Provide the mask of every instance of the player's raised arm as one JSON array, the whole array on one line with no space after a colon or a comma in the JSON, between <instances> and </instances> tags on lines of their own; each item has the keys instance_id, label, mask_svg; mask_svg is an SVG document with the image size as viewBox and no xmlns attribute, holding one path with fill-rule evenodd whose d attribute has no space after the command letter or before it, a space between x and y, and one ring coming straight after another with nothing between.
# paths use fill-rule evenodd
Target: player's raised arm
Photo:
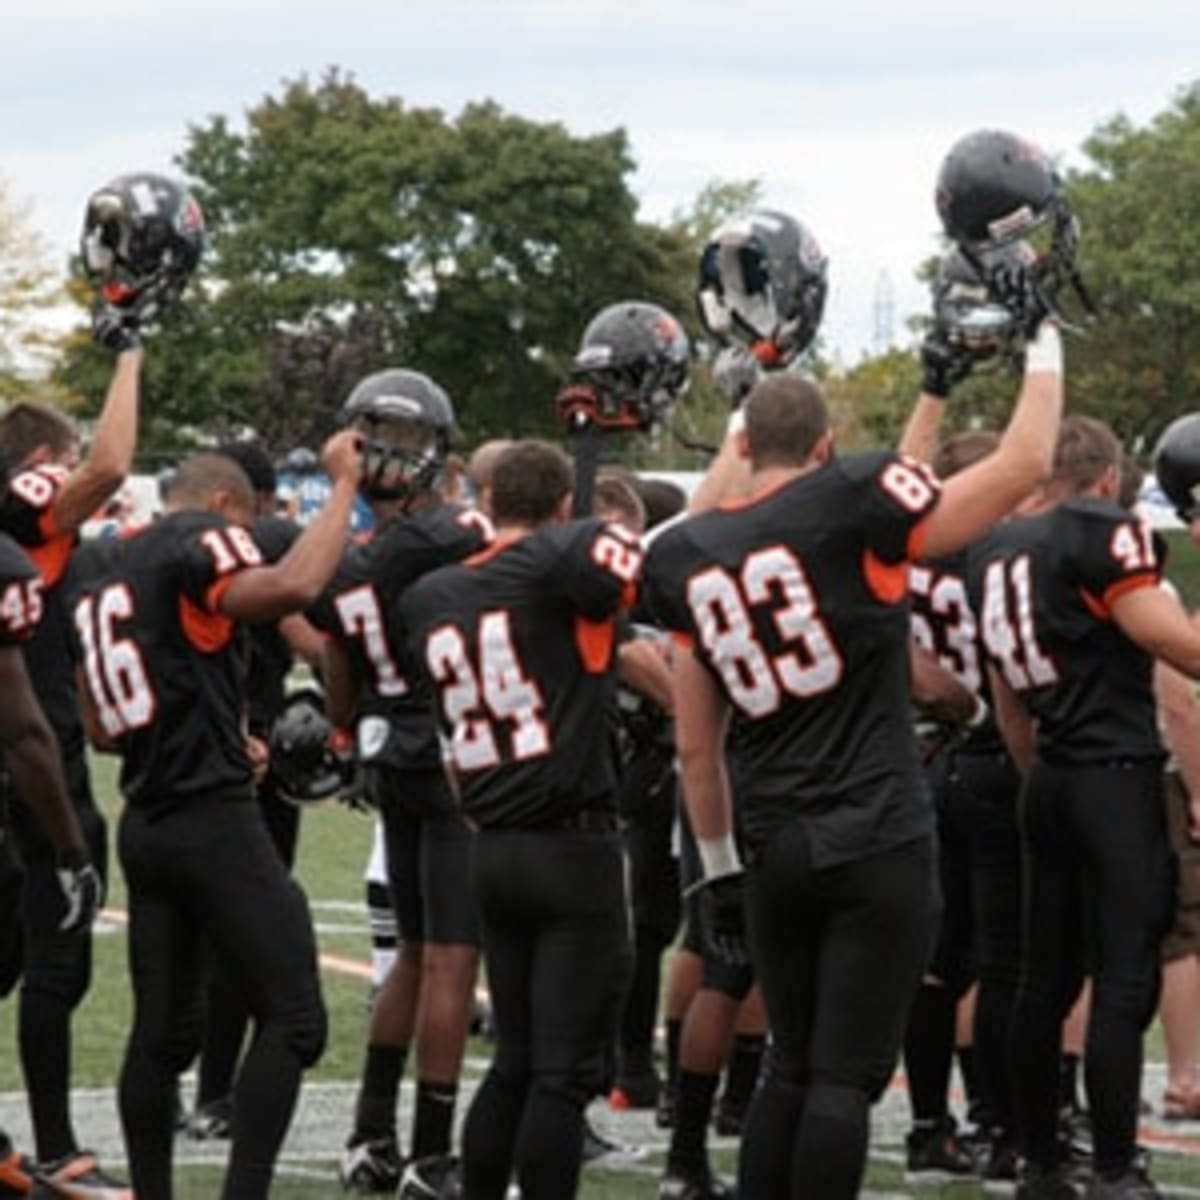
<instances>
[{"instance_id":1,"label":"player's raised arm","mask_svg":"<svg viewBox=\"0 0 1200 1200\"><path fill-rule=\"evenodd\" d=\"M344 429L329 439L322 453L323 463L333 482L333 489L325 506L283 558L271 566L240 572L232 579L220 598L220 611L226 616L243 620L274 619L311 605L335 570L341 558L361 474L361 464L358 434Z\"/></svg>"},{"instance_id":2,"label":"player's raised arm","mask_svg":"<svg viewBox=\"0 0 1200 1200\"><path fill-rule=\"evenodd\" d=\"M93 312L92 331L96 344L116 354L114 370L88 452L59 486L49 510L56 534L74 533L121 486L131 469L137 441L142 327L176 300L199 261L204 243L204 219L194 198L179 183L159 175L140 173L118 177L93 193L88 202L82 236L81 255L85 269L99 296Z\"/></svg>"},{"instance_id":3,"label":"player's raised arm","mask_svg":"<svg viewBox=\"0 0 1200 1200\"><path fill-rule=\"evenodd\" d=\"M49 509L55 533L74 533L123 484L131 468L137 439L140 375L143 352L137 338L131 333L128 341L121 341L105 401L98 420L90 447L81 462L64 478Z\"/></svg>"},{"instance_id":4,"label":"player's raised arm","mask_svg":"<svg viewBox=\"0 0 1200 1200\"><path fill-rule=\"evenodd\" d=\"M1027 349L1024 381L1012 416L994 453L945 482L941 502L929 517L921 552L931 558L960 549L1014 509L1050 473L1063 405L1063 361L1060 334L1055 326L1046 320Z\"/></svg>"}]
</instances>

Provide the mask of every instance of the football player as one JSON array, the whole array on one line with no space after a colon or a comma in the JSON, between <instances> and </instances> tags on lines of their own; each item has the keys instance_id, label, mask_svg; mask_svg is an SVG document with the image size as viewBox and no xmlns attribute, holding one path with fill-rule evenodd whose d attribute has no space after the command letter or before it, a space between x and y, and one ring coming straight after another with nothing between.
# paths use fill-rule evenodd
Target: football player
<instances>
[{"instance_id":1,"label":"football player","mask_svg":"<svg viewBox=\"0 0 1200 1200\"><path fill-rule=\"evenodd\" d=\"M1018 404L996 452L941 486L925 469L890 452L835 457L823 398L813 382L783 373L758 384L744 403L745 429L735 434L737 452L751 463L752 489L748 503L694 517L661 534L650 548L646 579L652 607L681 640L674 666L676 729L684 791L703 866L702 898L709 938L732 962L746 958L743 900L772 1034L765 1077L752 1102L739 1161L739 1192L743 1195L849 1197L857 1196L865 1159L869 1105L883 1092L895 1061L907 1008L925 964L937 905L932 815L907 714L909 643L907 604L907 564L920 553L939 556L965 544L1012 507L1043 475L1062 406L1061 351L1057 330L1046 324L1031 345ZM743 728L739 808L749 855L745 869L734 841L723 741L732 710Z\"/></svg>"},{"instance_id":2,"label":"football player","mask_svg":"<svg viewBox=\"0 0 1200 1200\"><path fill-rule=\"evenodd\" d=\"M9 489L0 505L0 527L26 549L40 572L46 612L25 651L34 685L60 744L69 791L98 871L107 870L107 832L91 791L77 701L62 583L81 526L120 488L131 466L137 438L139 382L142 358L140 328L170 305L196 266L203 242L203 220L193 198L175 182L152 174L121 176L93 194L88 203L82 238L82 260L100 296L93 315L93 337L117 359L87 456L80 457L78 433L71 421L52 408L20 402L0 417L0 450L15 467ZM13 811L13 834L25 871L22 905L25 953L18 1017L18 1039L38 1157L52 1179L75 1188L78 1195L117 1186L78 1145L69 1115L71 1016L85 995L91 978L91 939L88 930L62 931L53 878L53 853L44 836L17 807Z\"/></svg>"},{"instance_id":3,"label":"football player","mask_svg":"<svg viewBox=\"0 0 1200 1200\"><path fill-rule=\"evenodd\" d=\"M203 1048L199 1062L195 1110L186 1123L188 1135L198 1140L229 1137L234 1073L245 1037L248 1012L234 980L216 968L208 989ZM284 682L296 658L316 665L322 657L321 638L301 614L290 614L276 622L256 623L248 626L249 660L246 687L248 704L247 725L250 735L265 744L285 701ZM300 534L300 526L276 513L276 470L262 447L248 440L222 444L216 449L242 466L256 493L255 516L250 531L266 563L278 562ZM289 871L294 864L301 808L279 796L276 775L269 769L255 790L272 839Z\"/></svg>"},{"instance_id":4,"label":"football player","mask_svg":"<svg viewBox=\"0 0 1200 1200\"><path fill-rule=\"evenodd\" d=\"M1156 655L1194 678L1200 665L1200 637L1172 595L1158 586L1161 559L1151 530L1117 503L1121 451L1111 431L1099 421L1072 416L1058 440L1053 475L1037 497L1038 514L1002 525L971 554L970 582L991 667L998 714L1032 752L1022 802L1021 845L1026 869L1022 969L1013 1022L1012 1067L1020 1147L1030 1166L1018 1195L1041 1198L1073 1195L1057 1132L1059 1028L1081 989L1085 968L1093 976L1084 1073L1094 1141L1094 1174L1088 1195L1095 1198L1159 1196L1139 1161L1135 1142L1144 1035L1158 999L1161 945L1174 909L1174 867L1165 825L1162 762L1151 675Z\"/></svg>"},{"instance_id":5,"label":"football player","mask_svg":"<svg viewBox=\"0 0 1200 1200\"><path fill-rule=\"evenodd\" d=\"M465 887L471 835L456 809L445 771L428 685L422 677L410 678L403 660L405 636L389 612L394 599L424 573L480 550L490 537L490 524L480 511L442 502L436 484L455 427L451 402L437 382L416 371L395 368L369 375L354 388L343 409L344 420L364 439L365 470L361 488L377 521L372 539L351 549L311 617L328 636L325 654L328 709L346 747L356 742L365 795L383 819L388 877L401 940L397 958L374 1001L354 1124L339 1169L344 1188L362 1192L395 1191L402 1161L395 1130L399 1088L412 1040L417 1042L417 1098L410 1152L417 1159L443 1154L450 1148L459 1074L469 1027L478 952L477 918L470 890Z\"/></svg>"},{"instance_id":6,"label":"football player","mask_svg":"<svg viewBox=\"0 0 1200 1200\"><path fill-rule=\"evenodd\" d=\"M783 369L807 349L818 330L825 303L827 262L809 229L790 215L770 210L754 210L734 218L716 230L700 257L697 300L707 330L727 345L715 368L716 380L734 409L725 441L687 507L695 514L746 490L751 472L735 446L742 400L767 370ZM684 952L701 958L699 984L682 1013L674 1094L671 1099L672 1134L660 1196L664 1200L707 1200L728 1195L728 1186L711 1172L706 1141L721 1071L733 1047L739 1010L755 983L750 962L726 963L703 938L695 886L703 875L685 815L680 860L682 881L692 894L686 905ZM736 764L741 743L738 722L728 742L731 759ZM692 964L681 956L677 969L689 974Z\"/></svg>"},{"instance_id":7,"label":"football player","mask_svg":"<svg viewBox=\"0 0 1200 1200\"><path fill-rule=\"evenodd\" d=\"M561 451L542 443L518 443L501 456L493 477L492 512L498 535L489 550L425 577L398 602L414 652L436 687L441 725L449 742L464 814L478 828L470 875L479 904L497 1034L494 1060L472 1103L463 1134L463 1195L471 1200L501 1200L514 1172L524 1200L563 1200L576 1194L581 1163L584 1105L604 1084L631 959L628 899L610 729L603 715L615 701L615 617L635 598L642 558L638 539L621 526L596 520L564 521L571 507L571 466Z\"/></svg>"},{"instance_id":8,"label":"football player","mask_svg":"<svg viewBox=\"0 0 1200 1200\"><path fill-rule=\"evenodd\" d=\"M1015 801L1019 778L990 716L976 620L965 591L966 551L939 560L915 563L910 573L913 638L977 696L977 709L964 736L935 734L926 763L937 815L943 916L929 966L914 1000L903 1050L914 1122L906 1144L907 1175L912 1181L968 1175L977 1171L975 1156L959 1136L947 1100L959 1004L975 970L980 976L979 1053L969 1059L978 1062L988 1105L979 1134L988 1138L988 1158L980 1167L988 1178L1010 1178L1016 1173L1007 1067L1007 1027L1020 959L1018 914L1020 883ZM1018 273L1029 263L1033 252L1020 240L979 250L986 264L955 247L943 258L933 285L933 325L921 346L922 389L900 449L931 465L943 481L992 452L997 437L985 432L962 434L935 448L940 418L951 391L975 369L993 369L1021 353L1018 317L991 293L987 267L1000 263ZM963 1067L969 1095L979 1080Z\"/></svg>"},{"instance_id":9,"label":"football player","mask_svg":"<svg viewBox=\"0 0 1200 1200\"><path fill-rule=\"evenodd\" d=\"M1191 681L1163 663L1156 666L1156 689L1165 738L1172 754L1165 787L1168 827L1179 862L1178 906L1175 923L1163 947L1164 966L1160 1013L1167 1055L1168 1077L1161 1110L1166 1120L1200 1119L1200 710ZM1200 416L1193 413L1175 420L1162 435L1155 449L1154 464L1157 481L1189 529L1193 542L1200 543L1194 491L1200 484Z\"/></svg>"},{"instance_id":10,"label":"football player","mask_svg":"<svg viewBox=\"0 0 1200 1200\"><path fill-rule=\"evenodd\" d=\"M40 704L22 650L42 617L44 606L40 573L10 537L0 533L0 685L7 700L0 713L0 753L18 799L32 807L32 815L51 852L52 872L48 872L42 886L55 889L42 898L43 905L56 911L59 932L65 934L88 929L103 896L103 877L94 865L69 792L59 749L53 730ZM7 1134L0 1131L0 1189L15 1195L29 1193L35 1185L35 1165L15 1150ZM16 913L5 913L5 923L17 925Z\"/></svg>"},{"instance_id":11,"label":"football player","mask_svg":"<svg viewBox=\"0 0 1200 1200\"><path fill-rule=\"evenodd\" d=\"M72 625L79 644L89 732L98 746L122 753L121 789L125 800L118 843L129 901L129 958L135 1013L119 1082L119 1107L135 1193L169 1200L173 1193L171 1165L178 1075L199 1050L202 953L209 948L238 986L255 1022L253 1035L234 1087L230 1158L222 1194L227 1200L265 1198L270 1192L275 1158L291 1118L304 1070L322 1053L326 1032L312 925L304 895L286 871L253 794L254 769L245 732L244 651L237 622L276 620L313 602L337 566L345 541L361 470L357 435L347 430L327 442L323 462L334 483L326 506L278 562L268 566L248 530L256 508L254 489L241 467L223 454L199 454L183 462L168 487L166 514L141 532L110 547L72 600Z\"/></svg>"},{"instance_id":12,"label":"football player","mask_svg":"<svg viewBox=\"0 0 1200 1200\"><path fill-rule=\"evenodd\" d=\"M947 1103L958 1003L973 975L979 979L973 1055L981 1080L986 1108L983 1133L989 1138L989 1161L979 1165L987 1178L999 1178L1015 1172L1007 1065L1007 1031L1020 960L1019 935L1020 872L1016 810L1019 776L990 717L977 625L966 591L966 553L960 552L940 559L915 562L910 571L913 636L983 701L971 725L940 745L926 766L937 816L943 917L930 963L913 1005L903 1050L914 1124L907 1141L907 1172L914 1180L973 1174L977 1165L966 1144L959 1137ZM978 431L947 439L931 462L935 475L943 482L994 451L996 435Z\"/></svg>"}]
</instances>

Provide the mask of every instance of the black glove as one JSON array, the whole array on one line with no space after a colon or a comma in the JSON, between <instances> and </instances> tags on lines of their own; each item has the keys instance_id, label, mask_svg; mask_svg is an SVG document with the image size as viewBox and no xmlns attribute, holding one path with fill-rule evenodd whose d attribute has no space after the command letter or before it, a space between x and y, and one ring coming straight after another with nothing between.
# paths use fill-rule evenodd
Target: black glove
<instances>
[{"instance_id":1,"label":"black glove","mask_svg":"<svg viewBox=\"0 0 1200 1200\"><path fill-rule=\"evenodd\" d=\"M991 270L988 277L989 289L998 302L1009 310L1026 339L1034 338L1041 323L1054 313L1034 273L1024 265L1011 265L1001 264Z\"/></svg>"},{"instance_id":2,"label":"black glove","mask_svg":"<svg viewBox=\"0 0 1200 1200\"><path fill-rule=\"evenodd\" d=\"M57 881L65 902L65 914L58 925L59 932L73 932L90 926L101 906L104 898L104 886L100 875L83 849L59 856L56 868Z\"/></svg>"},{"instance_id":3,"label":"black glove","mask_svg":"<svg viewBox=\"0 0 1200 1200\"><path fill-rule=\"evenodd\" d=\"M732 965L744 965L750 961L746 941L744 905L744 871L704 879L694 887L699 894L702 934L709 949L721 960Z\"/></svg>"},{"instance_id":4,"label":"black glove","mask_svg":"<svg viewBox=\"0 0 1200 1200\"><path fill-rule=\"evenodd\" d=\"M931 396L943 399L947 398L954 387L971 373L972 361L962 350L950 344L943 332L936 329L928 333L922 343L920 353L922 369L922 392Z\"/></svg>"},{"instance_id":5,"label":"black glove","mask_svg":"<svg viewBox=\"0 0 1200 1200\"><path fill-rule=\"evenodd\" d=\"M118 308L110 304L102 302L93 309L92 320L92 336L97 345L117 354L140 347L141 343L138 327L138 316L134 312Z\"/></svg>"}]
</instances>

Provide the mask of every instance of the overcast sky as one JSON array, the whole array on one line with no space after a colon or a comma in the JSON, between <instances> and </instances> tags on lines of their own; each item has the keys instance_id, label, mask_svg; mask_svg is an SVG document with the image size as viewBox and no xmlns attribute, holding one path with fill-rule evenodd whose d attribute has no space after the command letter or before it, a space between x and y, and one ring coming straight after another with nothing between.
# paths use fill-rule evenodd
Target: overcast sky
<instances>
[{"instance_id":1,"label":"overcast sky","mask_svg":"<svg viewBox=\"0 0 1200 1200\"><path fill-rule=\"evenodd\" d=\"M528 118L560 120L580 135L624 125L638 164L632 185L648 218L665 218L712 178L762 178L768 204L791 211L812 229L830 257L831 289L824 333L847 363L873 347L880 280L890 280L895 338L904 341L904 317L928 303L913 270L936 247L932 187L941 157L958 135L982 126L1012 128L1074 163L1083 139L1101 122L1122 111L1140 124L1168 105L1177 88L1200 75L1200 4L1195 0L1014 0L992 5L942 0L795 0L791 2L688 0L211 0L196 4L151 0L7 0L0 44L0 170L60 259L74 246L86 194L113 175L131 168L170 171L191 124L220 113L235 119L286 80L339 65L374 95L393 94L455 114L466 102L487 97Z\"/></svg>"}]
</instances>

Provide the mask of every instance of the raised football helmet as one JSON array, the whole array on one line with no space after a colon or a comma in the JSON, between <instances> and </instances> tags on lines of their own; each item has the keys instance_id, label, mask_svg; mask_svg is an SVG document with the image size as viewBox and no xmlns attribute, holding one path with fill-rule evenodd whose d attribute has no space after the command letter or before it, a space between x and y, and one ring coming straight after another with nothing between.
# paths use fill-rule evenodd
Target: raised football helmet
<instances>
[{"instance_id":1,"label":"raised football helmet","mask_svg":"<svg viewBox=\"0 0 1200 1200\"><path fill-rule=\"evenodd\" d=\"M281 798L293 804L304 805L318 803L337 795L343 786L344 773L330 746L331 723L326 715L322 695L310 686L291 693L272 725L269 736L270 770Z\"/></svg>"},{"instance_id":2,"label":"raised football helmet","mask_svg":"<svg viewBox=\"0 0 1200 1200\"><path fill-rule=\"evenodd\" d=\"M681 323L664 308L646 301L623 301L604 308L587 325L571 369L571 383L558 397L559 414L571 426L586 422L605 429L646 430L652 427L688 389L690 345Z\"/></svg>"},{"instance_id":3,"label":"raised football helmet","mask_svg":"<svg viewBox=\"0 0 1200 1200\"><path fill-rule=\"evenodd\" d=\"M359 431L363 437L363 492L372 499L406 499L431 487L448 452L456 430L454 409L445 391L427 375L410 369L389 369L367 376L354 387L342 410L343 423Z\"/></svg>"},{"instance_id":4,"label":"raised football helmet","mask_svg":"<svg viewBox=\"0 0 1200 1200\"><path fill-rule=\"evenodd\" d=\"M1069 284L1087 312L1094 310L1076 266L1080 229L1064 195L1061 178L1042 149L1010 132L980 129L959 139L941 163L934 200L945 231L970 263L987 278L993 298L1011 310L1025 333L1031 336L1043 317L1050 314L1062 321L1059 296ZM1018 263L994 252L1018 242L1027 247Z\"/></svg>"},{"instance_id":5,"label":"raised football helmet","mask_svg":"<svg viewBox=\"0 0 1200 1200\"><path fill-rule=\"evenodd\" d=\"M815 336L823 314L827 291L827 260L814 237L801 222L787 214L765 209L748 211L719 227L701 253L697 297L701 318L707 330L722 341L735 341L749 346L765 367L784 364L805 350Z\"/></svg>"},{"instance_id":6,"label":"raised football helmet","mask_svg":"<svg viewBox=\"0 0 1200 1200\"><path fill-rule=\"evenodd\" d=\"M117 177L88 197L80 245L84 270L103 301L119 310L135 314L140 321L152 319L181 292L202 256L205 234L204 217L196 200L182 185L164 176L148 173L133 173Z\"/></svg>"},{"instance_id":7,"label":"raised football helmet","mask_svg":"<svg viewBox=\"0 0 1200 1200\"><path fill-rule=\"evenodd\" d=\"M1016 317L1010 308L996 300L988 281L988 273L995 264L1013 270L1027 267L1035 258L1035 252L1024 242L1018 241L983 250L973 260L956 247L943 257L933 284L933 306L934 328L948 345L977 363L998 356L1015 359L1021 352L1021 333Z\"/></svg>"},{"instance_id":8,"label":"raised football helmet","mask_svg":"<svg viewBox=\"0 0 1200 1200\"><path fill-rule=\"evenodd\" d=\"M1169 425L1159 439L1154 452L1154 470L1159 485L1176 510L1180 518L1188 523L1200 516L1200 413L1191 413L1178 418Z\"/></svg>"}]
</instances>

